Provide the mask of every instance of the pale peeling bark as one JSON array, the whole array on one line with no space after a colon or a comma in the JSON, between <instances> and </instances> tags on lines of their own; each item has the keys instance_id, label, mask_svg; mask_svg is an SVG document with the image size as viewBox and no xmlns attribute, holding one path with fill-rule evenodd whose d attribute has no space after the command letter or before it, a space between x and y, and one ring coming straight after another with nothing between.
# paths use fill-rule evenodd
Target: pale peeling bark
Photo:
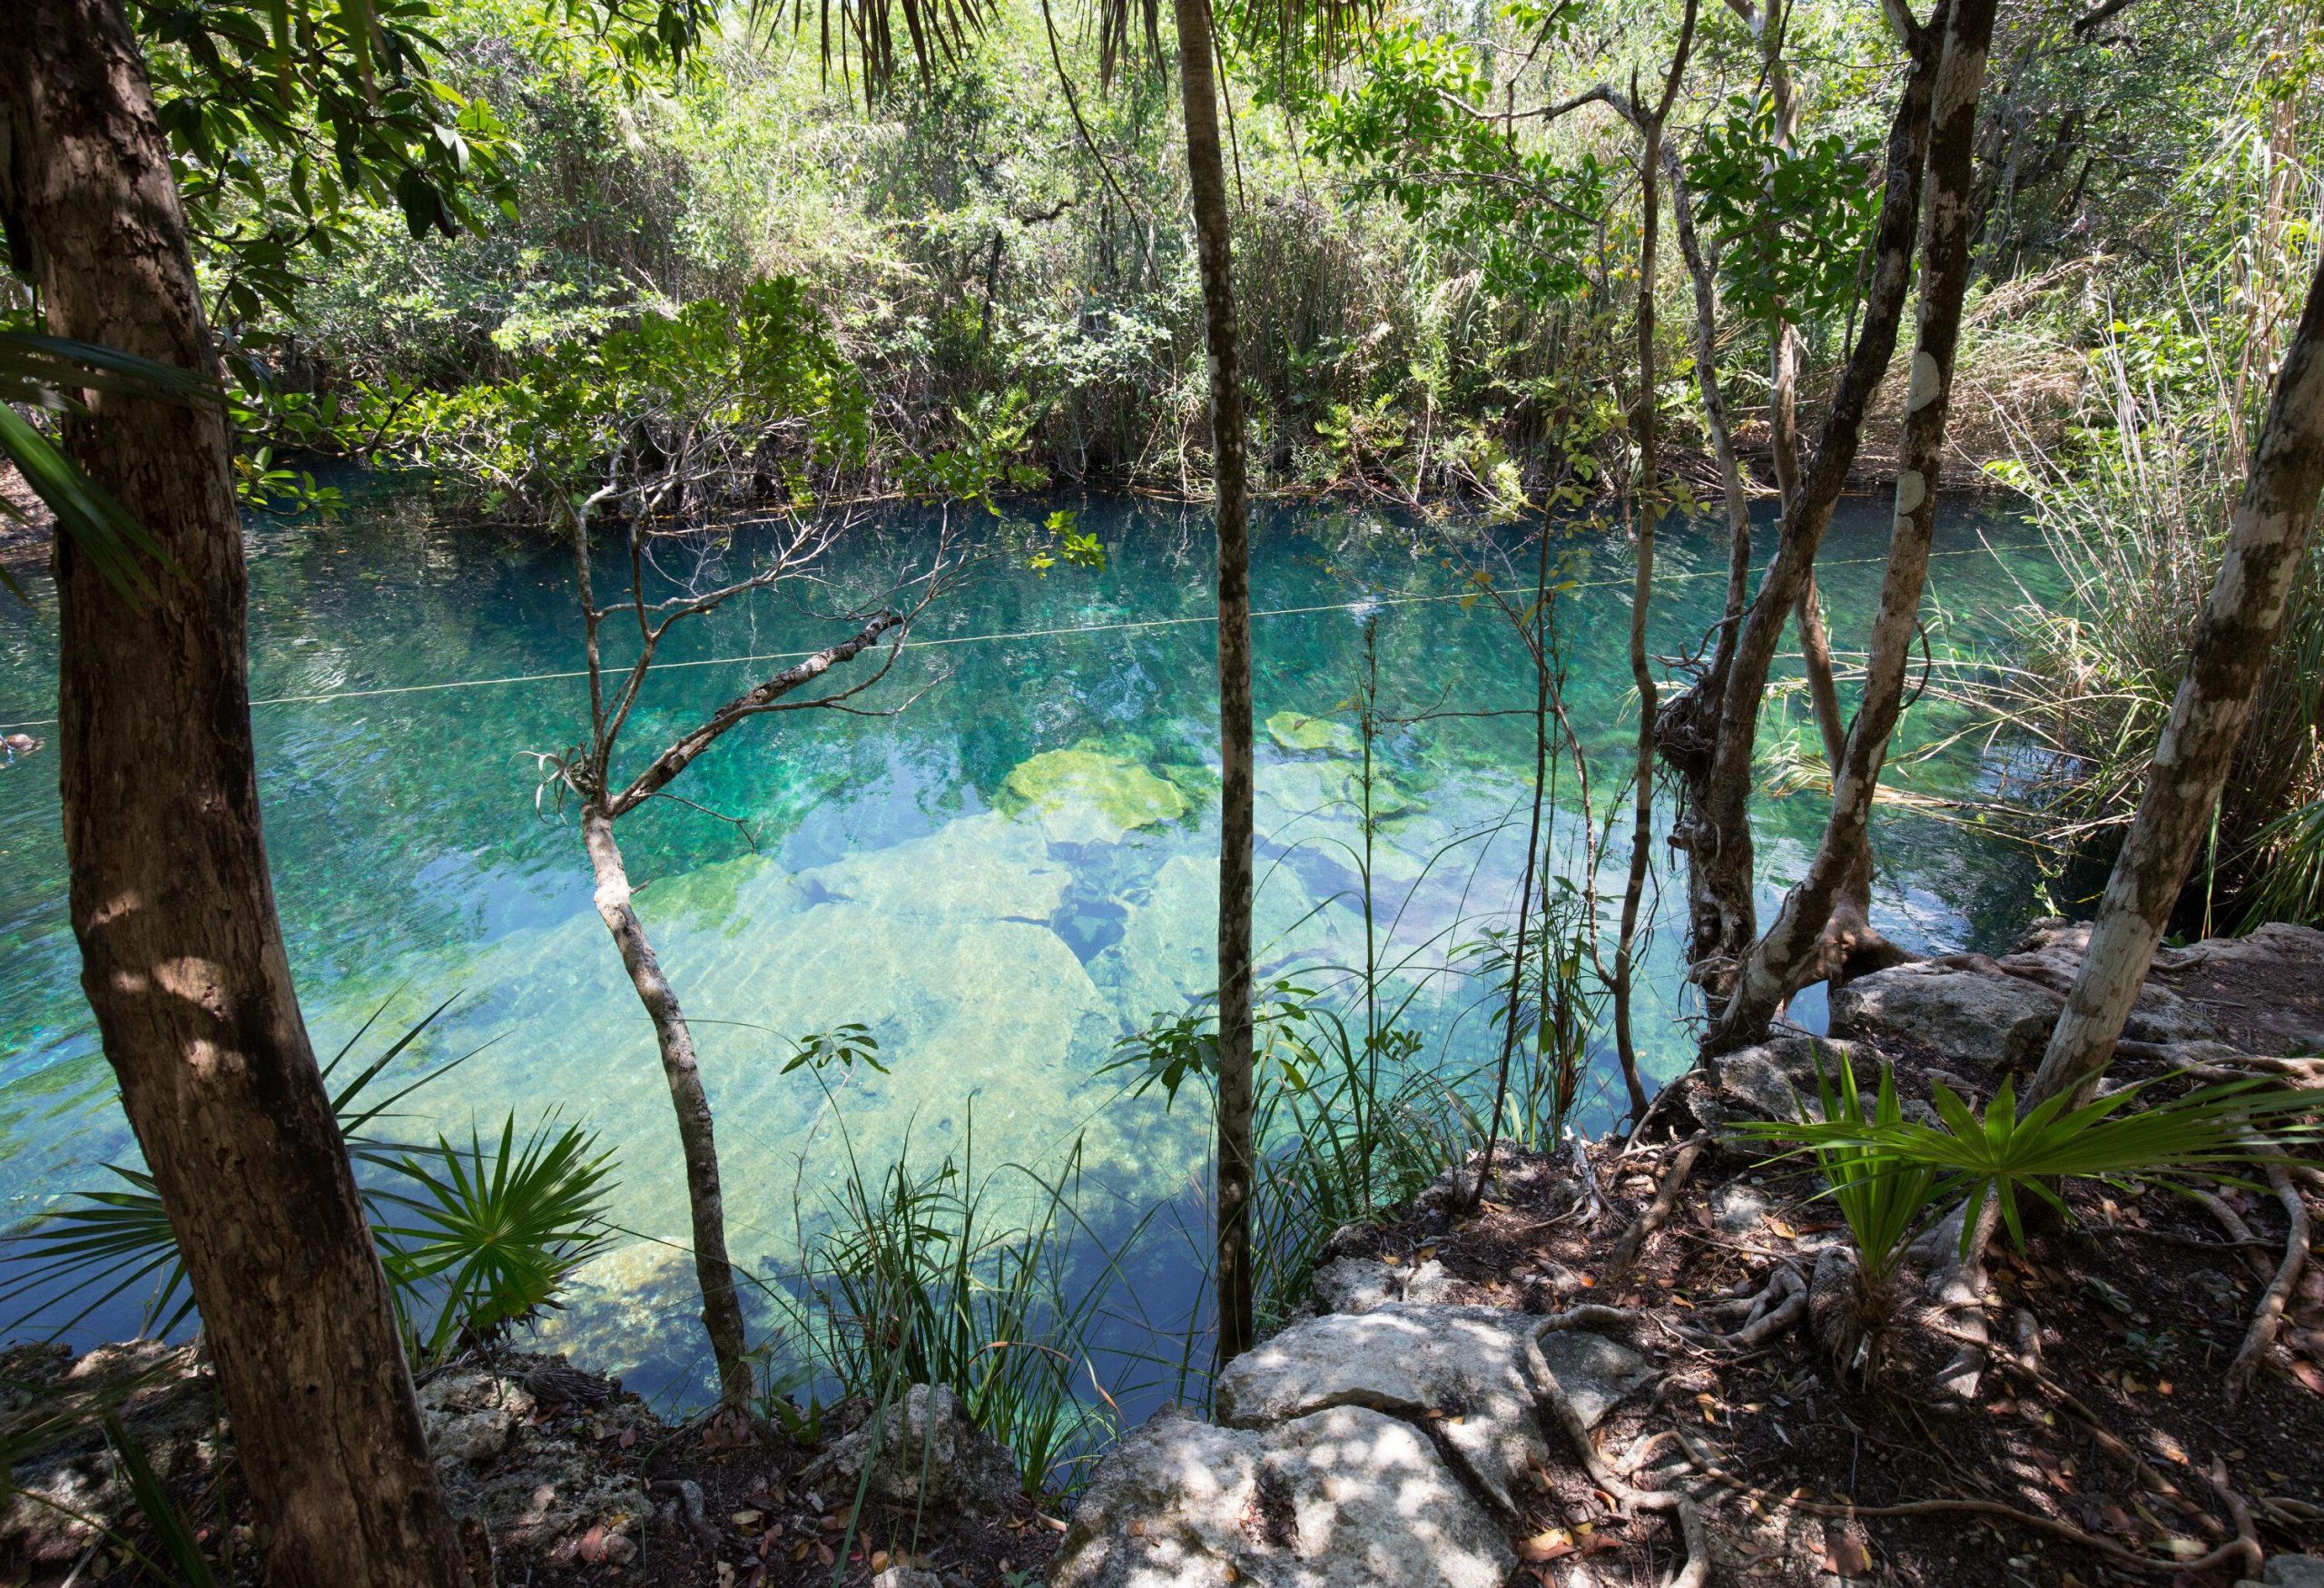
<instances>
[{"instance_id":1,"label":"pale peeling bark","mask_svg":"<svg viewBox=\"0 0 2324 1588\"><path fill-rule=\"evenodd\" d=\"M1254 762L1246 430L1231 269L1230 235L1209 8L1206 0L1175 0L1190 183L1208 355L1217 553L1217 651L1222 771L1217 963L1219 1022L1216 1169L1218 1359L1224 1363L1255 1344L1254 1283L1250 1200L1255 1161L1253 1133L1252 924L1254 816Z\"/></svg>"},{"instance_id":2,"label":"pale peeling bark","mask_svg":"<svg viewBox=\"0 0 2324 1588\"><path fill-rule=\"evenodd\" d=\"M84 987L129 1119L166 1208L201 1316L259 1524L266 1580L279 1588L468 1588L469 1572L430 1465L383 1274L295 994L263 846L248 696L245 566L223 409L97 396L94 418L67 423L65 444L93 478L132 510L176 566L139 605L123 600L64 535L58 536L60 778L73 925L83 953ZM49 330L213 376L218 372L165 143L136 45L116 0L26 0L12 8L0 62L0 206L40 285Z\"/></svg>"},{"instance_id":3,"label":"pale peeling bark","mask_svg":"<svg viewBox=\"0 0 2324 1588\"><path fill-rule=\"evenodd\" d=\"M1758 932L1753 894L1754 849L1748 819L1757 733L1772 665L1856 455L1866 409L1893 355L1910 281L1938 53L1935 22L1907 38L1911 62L1888 134L1882 206L1876 224L1866 313L1859 335L1819 429L1817 449L1787 508L1776 553L1738 627L1732 664L1717 685L1717 712L1685 697L1673 705L1699 724L1690 752L1682 758L1665 752L1686 787L1687 814L1671 842L1687 852L1692 871L1691 976L1716 994L1729 984ZM1707 692L1708 680L1689 693Z\"/></svg>"},{"instance_id":4,"label":"pale peeling bark","mask_svg":"<svg viewBox=\"0 0 2324 1588\"><path fill-rule=\"evenodd\" d=\"M1722 1052L1762 1040L1776 1011L1797 988L1820 972L1817 948L1850 881L1864 884L1869 817L1882 764L1902 710L1906 674L1926 577L1953 370L1971 261L1973 168L1976 116L1996 0L1954 0L1946 20L1932 109L1917 345L1912 360L1887 563L1872 634L1863 699L1834 772L1833 807L1821 842L1804 878L1787 893L1776 920L1747 956L1728 1006L1706 1036L1706 1051Z\"/></svg>"},{"instance_id":5,"label":"pale peeling bark","mask_svg":"<svg viewBox=\"0 0 2324 1588\"><path fill-rule=\"evenodd\" d=\"M2026 1100L2027 1106L2065 1090L2085 1090L2107 1067L2221 794L2261 672L2273 658L2290 590L2306 550L2324 477L2324 267L2320 267L2285 359L2257 452L2231 521L2227 547L2191 656L2154 755L2145 792L2102 895L2089 949Z\"/></svg>"},{"instance_id":6,"label":"pale peeling bark","mask_svg":"<svg viewBox=\"0 0 2324 1588\"><path fill-rule=\"evenodd\" d=\"M695 1268L704 1303L702 1318L720 1372L722 1406L746 1407L753 1390L744 1321L726 1245L722 1183L712 1109L700 1073L689 1027L675 991L665 975L632 902L632 890L610 818L594 804L582 814L582 830L595 883L594 902L615 944L638 999L651 1019L680 1137L685 1173Z\"/></svg>"}]
</instances>

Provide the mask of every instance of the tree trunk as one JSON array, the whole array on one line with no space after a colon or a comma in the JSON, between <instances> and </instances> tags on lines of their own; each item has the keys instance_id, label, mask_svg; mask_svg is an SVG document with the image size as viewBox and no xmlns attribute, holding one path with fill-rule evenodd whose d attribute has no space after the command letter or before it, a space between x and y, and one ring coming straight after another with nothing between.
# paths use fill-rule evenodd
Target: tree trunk
<instances>
[{"instance_id":1,"label":"tree trunk","mask_svg":"<svg viewBox=\"0 0 2324 1588\"><path fill-rule=\"evenodd\" d=\"M1659 216L1659 179L1661 168L1662 124L1659 115L1646 121L1640 164L1641 223L1636 339L1640 380L1637 428L1639 449L1638 528L1629 636L1629 658L1640 709L1634 761L1631 851L1610 980L1618 1056L1635 1119L1644 1119L1648 1109L1632 1031L1632 988L1637 931L1650 861L1659 695L1646 646L1646 623L1651 592L1660 500L1656 407L1655 304ZM1679 45L1671 82L1682 72L1691 37L1692 6L1689 7L1689 32Z\"/></svg>"},{"instance_id":2,"label":"tree trunk","mask_svg":"<svg viewBox=\"0 0 2324 1588\"><path fill-rule=\"evenodd\" d=\"M611 933L637 996L652 1021L678 1129L685 1167L696 1274L704 1302L703 1319L719 1370L722 1408L747 1408L753 1388L744 1321L726 1245L721 1179L711 1106L699 1072L689 1028L675 991L665 977L632 902L632 891L610 817L594 803L582 813L583 834L595 881L595 904Z\"/></svg>"},{"instance_id":3,"label":"tree trunk","mask_svg":"<svg viewBox=\"0 0 2324 1588\"><path fill-rule=\"evenodd\" d=\"M1175 0L1189 173L1208 350L1217 547L1217 642L1222 773L1217 954L1219 1035L1216 1114L1218 1358L1222 1363L1249 1348L1255 1337L1251 1198L1255 1158L1253 1137L1252 926L1254 814L1254 752L1245 417L1239 374L1238 326L1231 277L1230 229L1215 75L1212 24L1207 0Z\"/></svg>"},{"instance_id":4,"label":"tree trunk","mask_svg":"<svg viewBox=\"0 0 2324 1588\"><path fill-rule=\"evenodd\" d=\"M73 924L84 955L83 981L131 1123L167 1209L202 1320L261 1529L268 1583L308 1588L467 1588L468 1570L429 1459L381 1267L294 992L263 846L248 700L243 550L223 410L98 395L94 417L67 423L66 445L94 480L133 510L176 566L140 605L123 600L65 536L58 537L60 777ZM115 0L28 0L10 11L10 43L0 54L0 209L31 257L51 331L214 375L217 371L171 164L136 45Z\"/></svg>"},{"instance_id":5,"label":"tree trunk","mask_svg":"<svg viewBox=\"0 0 2324 1588\"><path fill-rule=\"evenodd\" d=\"M1834 771L1833 808L1818 851L1764 937L1751 948L1728 1007L1706 1037L1706 1051L1722 1052L1762 1040L1777 1008L1812 974L1836 902L1852 880L1867 886L1868 820L1882 765L1903 705L1905 684L1929 559L1952 376L1971 261L1973 161L1977 107L1997 0L1954 0L1947 15L1931 118L1918 344L1912 360L1888 561L1872 635L1863 700Z\"/></svg>"},{"instance_id":6,"label":"tree trunk","mask_svg":"<svg viewBox=\"0 0 2324 1588\"><path fill-rule=\"evenodd\" d=\"M1857 450L1865 410L1892 357L1909 282L1938 53L1934 25L1916 29L1905 43L1912 61L1890 128L1882 206L1875 229L1873 265L1864 324L1821 426L1816 453L1786 511L1777 551L1738 628L1733 661L1720 684L1709 756L1676 765L1687 785L1687 820L1672 841L1689 853L1696 910L1690 976L1717 995L1730 983L1756 936L1753 843L1748 820L1758 725L1768 677L1782 633L1788 625ZM1698 720L1713 715L1694 701L1683 707Z\"/></svg>"},{"instance_id":7,"label":"tree trunk","mask_svg":"<svg viewBox=\"0 0 2324 1588\"><path fill-rule=\"evenodd\" d=\"M2247 484L2234 513L2224 557L2184 676L2161 736L2143 797L2103 893L2085 958L2026 1100L2028 1106L2064 1090L2086 1090L2107 1065L2221 792L2260 673L2272 663L2288 595L2305 553L2324 478L2324 267L2319 267L2286 357Z\"/></svg>"}]
</instances>

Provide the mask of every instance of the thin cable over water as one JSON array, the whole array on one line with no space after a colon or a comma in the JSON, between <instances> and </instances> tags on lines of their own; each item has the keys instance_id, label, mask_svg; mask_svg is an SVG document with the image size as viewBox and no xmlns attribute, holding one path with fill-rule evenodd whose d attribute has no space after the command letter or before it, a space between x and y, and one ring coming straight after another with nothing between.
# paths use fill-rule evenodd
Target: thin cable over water
<instances>
[{"instance_id":1,"label":"thin cable over water","mask_svg":"<svg viewBox=\"0 0 2324 1588\"><path fill-rule=\"evenodd\" d=\"M453 678L422 683L254 698L250 704L253 708L300 704L325 704L350 700L586 678L586 671L574 669L478 678ZM905 648L926 648L1215 624L1215 613L989 633L909 639ZM1474 600L1486 594L1529 595L1530 589L1489 590L1473 587L1453 592L1428 595L1375 596L1314 605L1253 611L1254 619L1348 611L1364 607L1393 607ZM817 654L812 650L656 662L655 672L795 660ZM1725 568L1704 568L1661 575L1669 581L1728 576ZM54 717L0 724L0 732L56 725ZM1978 547L1931 553L1932 557L1990 555L1989 547ZM1823 562L1822 567L1865 566L1886 561L1876 557ZM1586 589L1626 587L1629 579L1588 580L1577 587Z\"/></svg>"}]
</instances>

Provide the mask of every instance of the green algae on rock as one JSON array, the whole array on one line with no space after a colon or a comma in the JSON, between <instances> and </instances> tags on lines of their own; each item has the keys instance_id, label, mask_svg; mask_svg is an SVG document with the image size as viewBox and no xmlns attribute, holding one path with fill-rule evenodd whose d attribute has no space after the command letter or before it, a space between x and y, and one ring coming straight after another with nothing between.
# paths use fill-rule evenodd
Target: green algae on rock
<instances>
[{"instance_id":1,"label":"green algae on rock","mask_svg":"<svg viewBox=\"0 0 2324 1588\"><path fill-rule=\"evenodd\" d=\"M1266 730L1276 745L1286 751L1297 753L1320 753L1354 757L1361 755L1361 746L1354 728L1344 723L1285 709L1265 718Z\"/></svg>"},{"instance_id":2,"label":"green algae on rock","mask_svg":"<svg viewBox=\"0 0 2324 1588\"><path fill-rule=\"evenodd\" d=\"M1068 749L1042 752L1016 766L1004 781L1008 792L1034 812L1049 839L1068 843L1117 843L1133 830L1176 821L1187 814L1187 802L1179 789L1134 759L1086 744Z\"/></svg>"}]
</instances>

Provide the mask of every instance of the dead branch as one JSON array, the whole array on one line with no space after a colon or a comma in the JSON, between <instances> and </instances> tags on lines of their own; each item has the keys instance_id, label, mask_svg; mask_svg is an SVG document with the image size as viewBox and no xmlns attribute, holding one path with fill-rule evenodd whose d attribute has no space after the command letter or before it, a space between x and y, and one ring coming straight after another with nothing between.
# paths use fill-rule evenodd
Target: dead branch
<instances>
[{"instance_id":1,"label":"dead branch","mask_svg":"<svg viewBox=\"0 0 2324 1588\"><path fill-rule=\"evenodd\" d=\"M1651 1204L1619 1239L1609 1262L1609 1273L1617 1277L1627 1272L1668 1218L1710 1139L1708 1131L1693 1137L1682 1145L1666 1170Z\"/></svg>"}]
</instances>

